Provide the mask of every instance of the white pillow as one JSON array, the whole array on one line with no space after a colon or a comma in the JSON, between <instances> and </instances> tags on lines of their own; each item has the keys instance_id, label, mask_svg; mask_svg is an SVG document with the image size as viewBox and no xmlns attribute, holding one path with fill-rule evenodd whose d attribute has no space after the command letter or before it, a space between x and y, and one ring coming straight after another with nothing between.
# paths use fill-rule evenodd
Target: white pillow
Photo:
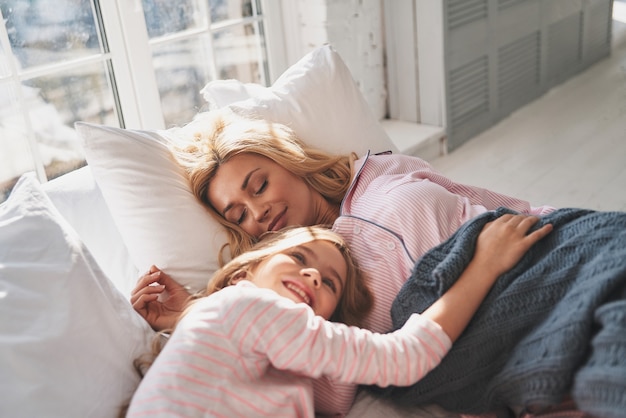
<instances>
[{"instance_id":1,"label":"white pillow","mask_svg":"<svg viewBox=\"0 0 626 418\"><path fill-rule=\"evenodd\" d=\"M20 179L8 199L0 208L0 417L115 417L120 406L130 398L140 380L132 365L134 358L149 351L153 332L102 272L76 233L57 211L33 175L28 173Z\"/></svg>"},{"instance_id":2,"label":"white pillow","mask_svg":"<svg viewBox=\"0 0 626 418\"><path fill-rule=\"evenodd\" d=\"M168 272L177 280L195 290L204 288L210 276L218 266L217 255L226 238L222 228L194 198L182 171L176 164L166 146L168 131L150 131L130 130L79 122L75 126L83 141L85 156L136 267L143 274L152 263ZM311 145L333 153L337 153L396 150L366 103L344 62L329 45L314 50L291 67L270 88L231 81L209 83L203 92L215 106L226 106L232 100L255 95L230 106L234 112L251 114L290 125L300 137Z\"/></svg>"},{"instance_id":3,"label":"white pillow","mask_svg":"<svg viewBox=\"0 0 626 418\"><path fill-rule=\"evenodd\" d=\"M392 142L370 108L342 58L331 45L325 45L312 51L284 72L271 87L266 88L258 85L231 80L218 80L208 83L201 91L206 101L213 107L229 106L236 114L251 115L290 126L302 140L311 145L330 152L342 154L352 152L362 155L369 151L373 153L388 151L399 152Z\"/></svg>"},{"instance_id":4,"label":"white pillow","mask_svg":"<svg viewBox=\"0 0 626 418\"><path fill-rule=\"evenodd\" d=\"M195 291L205 288L211 275L218 267L218 251L227 240L222 228L192 194L185 173L176 163L166 143L163 131L147 131L123 129L80 122L74 126L83 140L86 159L98 184L130 255L141 275L153 264L166 271L182 284Z\"/></svg>"},{"instance_id":5,"label":"white pillow","mask_svg":"<svg viewBox=\"0 0 626 418\"><path fill-rule=\"evenodd\" d=\"M89 166L85 166L42 184L42 188L60 213L78 234L103 271L107 276L125 296L129 297L139 273L131 259L125 244L116 226L100 190L94 179Z\"/></svg>"}]
</instances>

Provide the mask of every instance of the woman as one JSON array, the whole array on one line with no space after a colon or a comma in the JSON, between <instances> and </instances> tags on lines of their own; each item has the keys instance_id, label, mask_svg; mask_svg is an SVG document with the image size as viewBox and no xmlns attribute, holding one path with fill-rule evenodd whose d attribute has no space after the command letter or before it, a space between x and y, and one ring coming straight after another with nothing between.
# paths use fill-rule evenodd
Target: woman
<instances>
[{"instance_id":1,"label":"woman","mask_svg":"<svg viewBox=\"0 0 626 418\"><path fill-rule=\"evenodd\" d=\"M534 208L527 202L480 188L456 183L434 171L428 163L416 157L401 155L368 155L360 159L353 155L331 155L304 145L287 126L260 120L243 118L224 110L210 112L180 130L180 143L176 144L175 155L188 174L193 193L228 231L230 256L234 256L250 248L261 234L288 226L328 224L348 242L375 296L374 308L364 320L363 326L375 332L387 332L393 328L389 311L394 298L410 274L416 260L428 250L444 241L465 222L482 213L504 206L523 214L542 215L551 211L551 207ZM155 328L166 327L171 323L170 313L177 314L187 293L162 273L159 282L163 286L150 289L138 285L131 298L134 305ZM355 386L349 389L319 385L316 389L318 411L347 413L354 398ZM169 298L157 300L158 294L166 290Z\"/></svg>"}]
</instances>

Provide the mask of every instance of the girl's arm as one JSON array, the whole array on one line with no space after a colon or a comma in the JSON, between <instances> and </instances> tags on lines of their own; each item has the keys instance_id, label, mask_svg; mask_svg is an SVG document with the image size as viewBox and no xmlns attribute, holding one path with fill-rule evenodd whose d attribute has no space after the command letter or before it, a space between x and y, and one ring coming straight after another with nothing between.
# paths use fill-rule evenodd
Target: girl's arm
<instances>
[{"instance_id":1,"label":"girl's arm","mask_svg":"<svg viewBox=\"0 0 626 418\"><path fill-rule=\"evenodd\" d=\"M549 225L527 235L527 231L537 222L537 218L523 215L505 215L485 226L478 239L475 256L457 282L430 308L421 315L413 314L402 328L390 334L377 334L367 330L327 321L317 315L306 305L276 295L273 291L257 288L249 282L243 281L236 285L237 289L227 288L219 292L226 297L230 292L238 295L229 302L220 300L221 307L231 306L222 317L229 317L233 324L229 334L236 341L239 355L266 358L277 369L288 370L312 377L327 376L332 379L359 384L396 385L410 385L418 381L438 364L451 347L451 340L456 340L499 275L513 267L531 246L550 232Z\"/></svg>"},{"instance_id":2,"label":"girl's arm","mask_svg":"<svg viewBox=\"0 0 626 418\"><path fill-rule=\"evenodd\" d=\"M279 296L271 290L259 288L240 288L247 283L243 281L232 287L228 287L218 292L222 297L219 303L223 311L218 317L228 317L231 327L227 332L236 345L236 355L249 359L257 357L256 363L267 362L277 369L289 371L314 378L325 376L336 381L358 384L397 385L409 385L417 381L436 366L450 349L450 340L436 323L417 314L411 316L403 328L388 334L378 334L364 329L331 322L315 315L309 306ZM238 295L229 301L229 293Z\"/></svg>"},{"instance_id":3,"label":"girl's arm","mask_svg":"<svg viewBox=\"0 0 626 418\"><path fill-rule=\"evenodd\" d=\"M527 235L530 228L538 221L538 217L522 215L504 215L494 221L487 223L478 237L474 256L462 274L452 287L438 300L421 314L439 324L453 342L459 337L499 276L513 267L530 248L534 244L552 231L552 225L548 224Z\"/></svg>"}]
</instances>

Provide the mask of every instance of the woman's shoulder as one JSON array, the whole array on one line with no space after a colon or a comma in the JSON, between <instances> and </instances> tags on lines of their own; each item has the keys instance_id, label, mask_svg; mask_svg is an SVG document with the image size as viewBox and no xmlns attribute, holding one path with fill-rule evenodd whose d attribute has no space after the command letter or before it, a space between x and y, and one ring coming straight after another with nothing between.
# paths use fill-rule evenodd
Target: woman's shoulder
<instances>
[{"instance_id":1,"label":"woman's shoulder","mask_svg":"<svg viewBox=\"0 0 626 418\"><path fill-rule=\"evenodd\" d=\"M408 155L384 153L384 154L370 154L360 168L356 175L352 186L345 198L342 207L342 214L353 214L356 206L360 201L368 207L373 200L390 200L390 192L408 183L414 178L427 178L434 172L429 163L418 157Z\"/></svg>"},{"instance_id":2,"label":"woman's shoulder","mask_svg":"<svg viewBox=\"0 0 626 418\"><path fill-rule=\"evenodd\" d=\"M432 170L430 164L426 161L418 157L402 154L381 153L379 154L372 154L364 160L362 164L361 175L371 179L380 176L388 175L405 174L420 170Z\"/></svg>"}]
</instances>

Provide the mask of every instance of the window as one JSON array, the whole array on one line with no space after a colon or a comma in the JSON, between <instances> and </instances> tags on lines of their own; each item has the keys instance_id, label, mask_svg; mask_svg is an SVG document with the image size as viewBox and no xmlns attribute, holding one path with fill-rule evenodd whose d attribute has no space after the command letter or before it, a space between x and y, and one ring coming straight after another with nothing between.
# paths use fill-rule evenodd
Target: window
<instances>
[{"instance_id":1,"label":"window","mask_svg":"<svg viewBox=\"0 0 626 418\"><path fill-rule=\"evenodd\" d=\"M230 78L267 85L273 80L269 70L285 60L279 55L281 48L276 47L270 56L271 46L268 39L280 39L280 25L268 23L269 16L278 14L268 8L280 7L278 2L255 0L106 0L2 0L0 10L4 24L0 26L0 201L4 201L20 174L35 170L42 182L85 165L73 123L78 120L130 128L159 129L188 122L205 104L198 91L210 80Z\"/></svg>"}]
</instances>

